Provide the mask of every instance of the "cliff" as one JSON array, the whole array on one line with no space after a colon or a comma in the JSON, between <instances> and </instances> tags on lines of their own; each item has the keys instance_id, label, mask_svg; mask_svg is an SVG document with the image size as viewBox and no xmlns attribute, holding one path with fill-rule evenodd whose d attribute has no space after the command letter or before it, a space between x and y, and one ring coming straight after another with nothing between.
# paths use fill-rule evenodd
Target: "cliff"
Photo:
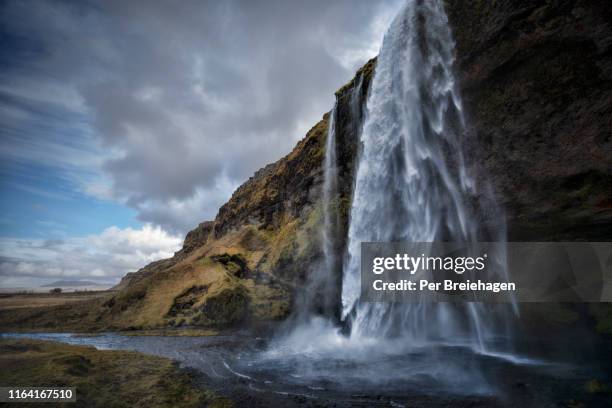
<instances>
[{"instance_id":1,"label":"cliff","mask_svg":"<svg viewBox=\"0 0 612 408\"><path fill-rule=\"evenodd\" d=\"M510 240L608 240L612 225L612 64L612 12L607 1L488 1L448 0L446 9L456 42L457 69L468 118L469 133L466 137L465 146L469 163L480 165L475 174L485 175L491 180L499 203L504 207L507 215Z\"/></svg>"},{"instance_id":2,"label":"cliff","mask_svg":"<svg viewBox=\"0 0 612 408\"><path fill-rule=\"evenodd\" d=\"M506 213L510 240L607 240L612 229L612 53L611 12L605 1L446 1L446 9L456 42L456 67L469 124L463 139L467 160L484 196L489 181L495 197ZM112 297L67 319L80 327L116 329L190 325L218 326L286 318L296 297L321 258L321 245L323 162L330 114L325 114L287 156L260 170L234 192L213 221L204 222L187 235L183 248L173 258L155 262L125 277ZM371 59L336 95L336 130L338 170L338 192L331 201L340 222L333 240L336 253L343 254L348 220L354 168L359 149L358 132L376 61ZM19 320L24 325L51 326L48 315L33 313ZM339 272L332 290L339 291ZM350 101L357 97L357 110Z\"/></svg>"}]
</instances>

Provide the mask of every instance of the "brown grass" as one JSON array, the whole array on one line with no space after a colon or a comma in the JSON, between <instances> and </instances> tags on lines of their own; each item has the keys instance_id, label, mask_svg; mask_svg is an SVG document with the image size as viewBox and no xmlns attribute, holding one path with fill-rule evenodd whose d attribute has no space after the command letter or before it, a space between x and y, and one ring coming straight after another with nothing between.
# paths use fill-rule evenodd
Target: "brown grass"
<instances>
[{"instance_id":1,"label":"brown grass","mask_svg":"<svg viewBox=\"0 0 612 408\"><path fill-rule=\"evenodd\" d=\"M232 402L209 391L196 388L192 383L192 378L186 373L182 371L169 359L126 351L102 351L86 346L74 346L51 342L28 340L0 340L0 386L15 386L76 387L77 403L67 403L66 406L81 407L196 407L204 406L215 407L230 407ZM28 406L37 406L31 402ZM42 403L42 407L50 405Z\"/></svg>"},{"instance_id":2,"label":"brown grass","mask_svg":"<svg viewBox=\"0 0 612 408\"><path fill-rule=\"evenodd\" d=\"M45 307L63 305L68 303L79 302L95 299L103 298L113 293L109 291L88 291L86 292L77 292L56 294L44 293L10 294L4 294L0 295L0 310L27 308Z\"/></svg>"}]
</instances>

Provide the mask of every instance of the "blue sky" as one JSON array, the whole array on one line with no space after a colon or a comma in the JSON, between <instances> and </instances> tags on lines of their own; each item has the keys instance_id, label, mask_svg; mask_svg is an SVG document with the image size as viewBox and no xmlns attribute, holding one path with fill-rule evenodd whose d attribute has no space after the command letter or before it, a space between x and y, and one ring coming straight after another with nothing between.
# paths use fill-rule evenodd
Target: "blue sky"
<instances>
[{"instance_id":1,"label":"blue sky","mask_svg":"<svg viewBox=\"0 0 612 408\"><path fill-rule=\"evenodd\" d=\"M25 100L14 95L0 93L0 137L2 141L0 152L0 189L2 196L0 203L0 236L22 238L58 238L99 233L110 225L139 227L143 224L136 219L136 211L124 205L109 199L100 199L86 190L105 183L100 166L107 154L98 146L89 125L90 119L86 113L75 113L42 101Z\"/></svg>"},{"instance_id":2,"label":"blue sky","mask_svg":"<svg viewBox=\"0 0 612 408\"><path fill-rule=\"evenodd\" d=\"M55 169L46 170L43 168L35 180L21 176L12 181L7 180L3 177L0 187L3 196L0 211L3 215L0 221L0 236L22 238L46 238L50 239L61 238L68 236L78 236L98 233L110 225L114 225L124 228L129 226L134 227L140 227L143 223L136 220L136 211L118 203L96 199L69 188L73 187L61 178Z\"/></svg>"},{"instance_id":3,"label":"blue sky","mask_svg":"<svg viewBox=\"0 0 612 408\"><path fill-rule=\"evenodd\" d=\"M377 54L385 30L400 5L400 0L371 1L240 1L127 2L116 0L73 2L58 0L8 0L0 4L0 287L35 286L65 278L115 282L126 273L178 250L185 233L202 221L214 219L219 206L228 199L233 191L259 168L282 157L334 103L334 91L352 78L356 69Z\"/></svg>"}]
</instances>

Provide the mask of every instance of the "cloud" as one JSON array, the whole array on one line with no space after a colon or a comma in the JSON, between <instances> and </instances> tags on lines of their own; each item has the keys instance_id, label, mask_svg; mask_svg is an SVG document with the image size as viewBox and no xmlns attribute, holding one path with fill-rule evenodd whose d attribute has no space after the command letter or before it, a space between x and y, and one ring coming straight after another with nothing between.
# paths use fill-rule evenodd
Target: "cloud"
<instances>
[{"instance_id":1,"label":"cloud","mask_svg":"<svg viewBox=\"0 0 612 408\"><path fill-rule=\"evenodd\" d=\"M2 157L41 161L66 168L66 172L80 191L101 198L117 200L137 210L139 219L181 233L205 219L210 219L235 188L260 167L283 156L333 104L333 92L351 78L355 69L376 54L384 31L400 0L372 1L211 1L153 2L108 1L74 2L21 0L4 2L0 14L5 40L1 51L3 79L0 91L6 101L0 119L15 132L0 153ZM68 116L68 128L49 129L48 123L63 123Z\"/></svg>"},{"instance_id":2,"label":"cloud","mask_svg":"<svg viewBox=\"0 0 612 408\"><path fill-rule=\"evenodd\" d=\"M51 240L0 238L0 287L40 285L54 280L68 278L89 279L105 283L117 281L128 272L136 270L152 261L169 257L181 247L182 241L178 236L170 235L161 228L147 224L138 229L130 228L122 229L114 226L106 229L100 234L83 237Z\"/></svg>"}]
</instances>

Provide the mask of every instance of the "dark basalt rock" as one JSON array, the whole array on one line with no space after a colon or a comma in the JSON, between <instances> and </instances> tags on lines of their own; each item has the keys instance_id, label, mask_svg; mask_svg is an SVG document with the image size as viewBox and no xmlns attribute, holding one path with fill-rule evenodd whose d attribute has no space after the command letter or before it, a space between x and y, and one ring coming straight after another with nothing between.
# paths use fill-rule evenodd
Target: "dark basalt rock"
<instances>
[{"instance_id":1,"label":"dark basalt rock","mask_svg":"<svg viewBox=\"0 0 612 408\"><path fill-rule=\"evenodd\" d=\"M612 70L612 12L607 1L486 1L448 0L446 9L456 42L457 68L469 125L464 147L478 177L489 178L499 201L508 215L509 240L609 240L612 227Z\"/></svg>"}]
</instances>

